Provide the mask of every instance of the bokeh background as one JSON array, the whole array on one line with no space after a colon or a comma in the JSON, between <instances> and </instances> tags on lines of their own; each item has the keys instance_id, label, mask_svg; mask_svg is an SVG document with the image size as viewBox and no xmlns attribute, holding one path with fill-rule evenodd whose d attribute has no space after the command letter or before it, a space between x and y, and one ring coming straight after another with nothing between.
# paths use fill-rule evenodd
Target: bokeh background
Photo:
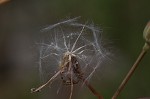
<instances>
[{"instance_id":1,"label":"bokeh background","mask_svg":"<svg viewBox=\"0 0 150 99\"><path fill-rule=\"evenodd\" d=\"M110 99L116 90L129 69L136 59L142 48L144 41L142 35L143 30L146 24L150 19L150 0L11 0L5 3L0 4L0 99L54 99L53 95L54 91L47 92L45 91L40 93L34 94L30 94L30 88L40 85L40 81L37 66L37 50L35 46L35 41L38 40L38 33L43 27L48 25L53 24L67 18L73 18L81 15L81 20L84 22L88 20L99 26L103 29L103 33L102 33L108 44L108 46L112 48L111 50L113 57L112 61L110 62L108 66L103 67L101 73L97 73L95 77L91 81L95 88L102 93L105 99ZM148 53L140 64L135 73L121 94L117 99L136 99L142 97L150 97L150 60L150 53ZM85 87L82 91L77 94L78 99L96 99Z\"/></svg>"}]
</instances>

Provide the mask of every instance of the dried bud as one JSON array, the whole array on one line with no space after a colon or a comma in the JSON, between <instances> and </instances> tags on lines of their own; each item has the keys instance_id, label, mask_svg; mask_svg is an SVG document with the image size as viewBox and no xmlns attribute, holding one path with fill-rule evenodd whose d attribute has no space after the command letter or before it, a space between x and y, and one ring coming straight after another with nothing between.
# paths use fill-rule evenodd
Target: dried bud
<instances>
[{"instance_id":1,"label":"dried bud","mask_svg":"<svg viewBox=\"0 0 150 99\"><path fill-rule=\"evenodd\" d=\"M143 50L148 51L150 48L150 21L149 21L146 26L143 32L143 36L146 42L143 48Z\"/></svg>"},{"instance_id":2,"label":"dried bud","mask_svg":"<svg viewBox=\"0 0 150 99\"><path fill-rule=\"evenodd\" d=\"M147 43L150 45L150 21L149 21L146 26L143 33L143 36Z\"/></svg>"}]
</instances>

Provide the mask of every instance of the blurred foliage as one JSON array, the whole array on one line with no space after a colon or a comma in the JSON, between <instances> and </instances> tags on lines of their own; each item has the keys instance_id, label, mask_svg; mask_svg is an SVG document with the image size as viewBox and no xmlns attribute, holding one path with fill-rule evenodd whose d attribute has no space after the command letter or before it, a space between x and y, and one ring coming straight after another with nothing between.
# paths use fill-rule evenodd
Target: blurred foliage
<instances>
[{"instance_id":1,"label":"blurred foliage","mask_svg":"<svg viewBox=\"0 0 150 99\"><path fill-rule=\"evenodd\" d=\"M45 91L39 94L30 94L30 88L40 83L38 79L36 67L35 59L36 55L35 50L33 50L34 40L33 40L36 36L38 31L47 25L55 23L67 17L73 18L74 17L81 16L81 20L86 21L92 21L103 29L103 34L105 37L105 39L109 39L109 42L113 42L113 45L109 45L114 48L115 57L114 61L112 58L113 63L106 67L104 71L102 71L102 75L98 74L92 82L99 91L104 95L105 99L109 99L113 94L119 85L129 69L134 62L140 51L144 43L142 35L143 30L146 24L150 19L150 0L12 0L4 4L0 5L0 85L0 99L49 99L45 97L51 96L43 94ZM140 97L146 97L150 96L150 81L149 77L150 63L149 59L150 57L150 53L148 53L144 59L120 96L119 99L136 99ZM96 99L95 97L89 94L89 91L84 91L84 93L80 94L81 98L88 99Z\"/></svg>"}]
</instances>

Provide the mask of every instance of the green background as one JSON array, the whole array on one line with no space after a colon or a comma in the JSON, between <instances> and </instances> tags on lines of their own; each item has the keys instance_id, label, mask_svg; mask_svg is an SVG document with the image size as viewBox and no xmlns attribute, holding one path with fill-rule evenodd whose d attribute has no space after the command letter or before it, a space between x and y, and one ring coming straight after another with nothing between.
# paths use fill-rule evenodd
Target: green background
<instances>
[{"instance_id":1,"label":"green background","mask_svg":"<svg viewBox=\"0 0 150 99\"><path fill-rule=\"evenodd\" d=\"M37 32L45 26L55 23L67 18L72 18L76 17L81 16L81 20L84 22L88 20L92 22L103 29L103 33L102 33L108 44L108 46L112 48L111 51L113 57L112 61L107 64L109 66L103 66L99 73L94 76L91 82L97 90L101 92L105 99L110 99L119 85L129 69L136 59L140 52L144 43L142 32L146 24L150 19L150 0L12 0L4 4L0 5L0 99L53 99L55 98L45 91L38 94L31 94L29 89L40 84L38 70L36 66L37 52L33 47L35 43L33 39L36 39ZM142 97L150 97L150 63L149 59L150 57L150 53L148 53L140 64L135 73L121 94L117 99L136 99ZM87 90L89 89L85 89L77 94L78 98L83 99L97 99ZM54 91L51 93L55 93Z\"/></svg>"}]
</instances>

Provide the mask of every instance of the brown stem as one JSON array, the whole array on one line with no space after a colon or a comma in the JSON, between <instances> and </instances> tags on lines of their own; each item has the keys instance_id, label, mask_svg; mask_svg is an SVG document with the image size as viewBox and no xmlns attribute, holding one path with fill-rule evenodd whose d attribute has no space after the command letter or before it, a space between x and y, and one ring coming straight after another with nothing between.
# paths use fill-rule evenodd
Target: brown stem
<instances>
[{"instance_id":1,"label":"brown stem","mask_svg":"<svg viewBox=\"0 0 150 99\"><path fill-rule=\"evenodd\" d=\"M0 0L0 4L3 4L11 0Z\"/></svg>"},{"instance_id":2,"label":"brown stem","mask_svg":"<svg viewBox=\"0 0 150 99\"><path fill-rule=\"evenodd\" d=\"M93 94L97 97L99 98L97 99L104 99L103 96L98 93L88 81L84 80L83 81L85 84Z\"/></svg>"},{"instance_id":3,"label":"brown stem","mask_svg":"<svg viewBox=\"0 0 150 99\"><path fill-rule=\"evenodd\" d=\"M37 88L33 88L31 89L31 93L36 92L38 92L42 89L50 84L52 80L54 80L60 73L60 71L58 71L54 76L49 79L49 81L48 81L44 84Z\"/></svg>"},{"instance_id":4,"label":"brown stem","mask_svg":"<svg viewBox=\"0 0 150 99\"><path fill-rule=\"evenodd\" d=\"M146 53L147 51L146 50L142 50L139 56L130 70L124 79L115 93L112 98L112 99L116 99L123 89L131 77L137 67Z\"/></svg>"}]
</instances>

